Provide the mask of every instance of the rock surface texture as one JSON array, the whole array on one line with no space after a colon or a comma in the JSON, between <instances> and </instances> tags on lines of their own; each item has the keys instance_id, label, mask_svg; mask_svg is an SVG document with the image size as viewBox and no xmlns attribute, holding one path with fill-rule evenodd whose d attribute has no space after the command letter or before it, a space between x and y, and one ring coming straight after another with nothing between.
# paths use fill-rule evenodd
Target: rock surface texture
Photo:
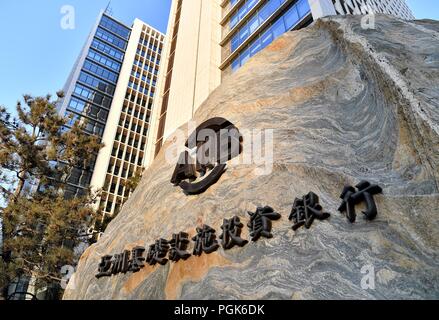
<instances>
[{"instance_id":1,"label":"rock surface texture","mask_svg":"<svg viewBox=\"0 0 439 320\"><path fill-rule=\"evenodd\" d=\"M230 166L217 183L201 195L187 196L170 182L175 166L165 161L165 150L174 137L169 138L157 159L145 173L142 182L99 241L84 253L65 294L64 299L393 299L439 299L439 22L431 21L406 22L386 16L376 16L376 29L362 30L359 16L325 18L303 30L283 35L222 83L196 112L195 120L199 123L214 117L224 117L241 129L274 129L274 166L271 175L255 175L256 164ZM225 251L221 248L214 253L162 266L145 266L139 273L128 273L99 279L95 278L101 256L115 254L138 245L147 247L159 238L171 239L173 233L184 231L193 236L197 225L205 223L220 232L223 219L238 215L245 226L249 219L247 212L266 205L272 206L283 217L273 223L273 239L264 239ZM337 209L341 202L339 196L345 184L356 185L362 179L381 185L384 193L375 197L379 213L375 221L366 221L357 206L357 223L351 224ZM294 232L288 218L294 199L312 191L319 195L321 206L332 215L328 220L314 222L310 229L301 228ZM363 266L374 266L375 289L364 290L361 286ZM250 239L246 225L241 237Z\"/></svg>"}]
</instances>

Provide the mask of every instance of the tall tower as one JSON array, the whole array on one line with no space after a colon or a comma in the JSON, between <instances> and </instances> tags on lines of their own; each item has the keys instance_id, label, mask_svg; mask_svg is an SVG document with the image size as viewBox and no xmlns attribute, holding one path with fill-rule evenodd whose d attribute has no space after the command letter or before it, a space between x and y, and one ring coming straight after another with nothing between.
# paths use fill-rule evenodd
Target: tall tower
<instances>
[{"instance_id":1,"label":"tall tower","mask_svg":"<svg viewBox=\"0 0 439 320\"><path fill-rule=\"evenodd\" d=\"M149 125L155 94L155 90L164 40L164 34L137 19L130 28L105 12L101 12L76 62L64 88L65 96L58 107L59 113L72 119L66 126L66 131L77 121L85 124L85 132L99 136L105 146L86 168L75 168L70 174L65 192L66 197L81 196L87 188L102 189L103 193L98 205L108 214L113 214L130 195L123 183L144 166L145 153L149 134Z\"/></svg>"},{"instance_id":2,"label":"tall tower","mask_svg":"<svg viewBox=\"0 0 439 320\"><path fill-rule=\"evenodd\" d=\"M108 215L118 212L123 203L128 199L130 190L125 186L125 182L137 172L142 170L145 166L145 156L147 144L151 131L149 130L153 104L156 94L156 86L164 40L164 35L157 30L137 19L133 25L124 60L106 125L102 140L105 146L99 153L91 182L91 186L96 189L102 189L103 193L99 202L100 209Z\"/></svg>"},{"instance_id":3,"label":"tall tower","mask_svg":"<svg viewBox=\"0 0 439 320\"><path fill-rule=\"evenodd\" d=\"M414 19L413 15L404 0L211 0L207 1L199 0L184 1L180 0L173 0L168 27L168 37L165 45L164 54L166 58L163 63L158 85L158 95L152 123L153 133L149 142L147 160L148 164L157 155L164 140L176 129L191 119L199 106L222 81L222 80L245 64L251 57L271 43L275 39L287 31L300 29L307 26L316 19L328 15L347 14L382 13L391 14L403 19Z\"/></svg>"}]
</instances>

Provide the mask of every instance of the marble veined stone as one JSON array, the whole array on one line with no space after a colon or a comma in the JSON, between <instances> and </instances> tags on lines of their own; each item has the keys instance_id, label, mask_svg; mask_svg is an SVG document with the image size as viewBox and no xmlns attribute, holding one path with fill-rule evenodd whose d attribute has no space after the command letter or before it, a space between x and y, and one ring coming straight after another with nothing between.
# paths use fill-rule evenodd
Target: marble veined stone
<instances>
[{"instance_id":1,"label":"marble veined stone","mask_svg":"<svg viewBox=\"0 0 439 320\"><path fill-rule=\"evenodd\" d=\"M319 20L306 29L284 34L225 80L197 110L194 119L199 123L214 117L223 117L240 129L273 129L274 148L272 173L258 176L255 171L257 164L230 165L217 183L200 195L187 196L170 182L175 166L165 160L165 151L175 137L169 137L158 157L146 171L140 184L118 215L110 224L101 239L85 251L64 295L67 299L439 299L439 22L427 20L408 22L377 14L375 29L362 29L360 16L331 17ZM220 234L223 219L239 216L244 225L242 237L249 240L247 212L266 205L273 207L283 217L273 222L272 239L264 239L225 251L222 247L215 252L175 263L144 267L141 271L100 278L95 277L102 256L116 254L137 246L147 247L159 238L171 239L173 233L186 232L193 237L197 225L208 224ZM374 221L366 221L357 206L358 220L352 224L337 209L341 202L340 194L346 184L355 185L363 179L382 186L383 194L375 196L379 213ZM326 221L315 220L310 229L300 228L294 232L288 219L294 199L311 191L317 194L324 209L332 215ZM374 288L363 288L364 269L375 279Z\"/></svg>"}]
</instances>

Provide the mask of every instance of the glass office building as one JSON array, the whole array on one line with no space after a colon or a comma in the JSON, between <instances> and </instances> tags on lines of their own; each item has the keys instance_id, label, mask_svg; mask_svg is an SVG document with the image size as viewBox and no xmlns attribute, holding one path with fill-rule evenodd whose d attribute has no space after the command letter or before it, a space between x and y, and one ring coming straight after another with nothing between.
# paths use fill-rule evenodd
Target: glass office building
<instances>
[{"instance_id":1,"label":"glass office building","mask_svg":"<svg viewBox=\"0 0 439 320\"><path fill-rule=\"evenodd\" d=\"M318 6L323 6L325 2L333 6L333 14L350 14L382 13L389 14L405 19L413 19L414 17L404 0L276 0L231 0L223 5L223 18L221 22L223 39L220 44L222 48L222 63L220 68L227 72L230 67L233 72L244 64L251 57L264 48L285 32L302 28L310 24L315 18L311 9L311 2Z\"/></svg>"},{"instance_id":2,"label":"glass office building","mask_svg":"<svg viewBox=\"0 0 439 320\"><path fill-rule=\"evenodd\" d=\"M65 116L71 118L64 129L69 130L76 121L84 124L85 130L88 134L96 135L102 139L118 80L131 32L130 28L117 21L103 12L79 59L64 90L66 94L59 111ZM68 185L65 191L66 197L81 196L90 185L95 164L94 161L83 168L74 168L68 178Z\"/></svg>"},{"instance_id":3,"label":"glass office building","mask_svg":"<svg viewBox=\"0 0 439 320\"><path fill-rule=\"evenodd\" d=\"M104 191L97 205L107 214L113 215L129 197L129 191L125 187L125 182L137 172L143 168L151 115L164 38L162 33L136 18L131 28L102 11L64 87L65 97L57 108L59 112L70 119L64 129L68 131L77 120L84 125L86 133L98 136L105 146L96 156L93 161L82 168L75 168L69 174L65 191L66 197L82 196L88 188Z\"/></svg>"},{"instance_id":4,"label":"glass office building","mask_svg":"<svg viewBox=\"0 0 439 320\"><path fill-rule=\"evenodd\" d=\"M114 110L118 120L115 124L112 120L108 129L108 134L104 136L104 143L111 147L111 155L108 148L101 152L97 160L97 167L92 182L92 187L102 187L103 192L99 202L100 209L108 216L118 212L130 195L131 190L126 187L126 181L135 174L143 169L152 111L162 50L163 48L164 35L148 26L140 23L135 23L134 29L138 31L130 44L125 64L127 65L117 89ZM104 173L101 168L107 168ZM123 107L119 113L119 106Z\"/></svg>"},{"instance_id":5,"label":"glass office building","mask_svg":"<svg viewBox=\"0 0 439 320\"><path fill-rule=\"evenodd\" d=\"M366 14L377 13L388 14L408 20L415 18L404 0L208 0L192 0L188 1L173 0L172 4L167 33L169 37L165 45L162 71L159 77L155 109L153 119L153 134L150 145L147 149L152 151L147 156L149 164L160 151L162 144L174 131L192 118L199 107L224 80L242 67L255 55L287 31L297 30L307 26L315 20L329 15Z\"/></svg>"},{"instance_id":6,"label":"glass office building","mask_svg":"<svg viewBox=\"0 0 439 320\"><path fill-rule=\"evenodd\" d=\"M223 60L222 67L230 66L232 71L236 70L245 63L248 59L267 46L275 39L287 31L301 28L312 22L312 16L308 0L273 0L263 1L253 0L239 1L235 0L230 2L230 9L225 13L225 17L222 24L224 38L221 44L223 48L222 56Z\"/></svg>"}]
</instances>

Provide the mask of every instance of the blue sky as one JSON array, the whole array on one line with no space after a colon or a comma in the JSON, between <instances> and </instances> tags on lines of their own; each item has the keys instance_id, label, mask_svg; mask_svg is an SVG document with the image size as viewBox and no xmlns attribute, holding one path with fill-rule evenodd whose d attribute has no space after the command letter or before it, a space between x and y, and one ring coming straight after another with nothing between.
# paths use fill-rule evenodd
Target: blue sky
<instances>
[{"instance_id":1,"label":"blue sky","mask_svg":"<svg viewBox=\"0 0 439 320\"><path fill-rule=\"evenodd\" d=\"M414 13L416 18L418 19L422 19L426 18L430 19L439 20L439 1L437 0L406 0L407 3Z\"/></svg>"},{"instance_id":2,"label":"blue sky","mask_svg":"<svg viewBox=\"0 0 439 320\"><path fill-rule=\"evenodd\" d=\"M0 0L0 104L6 106L12 111L17 100L25 93L36 95L44 95L48 93L54 93L62 88L73 65L101 9L107 6L109 0ZM112 0L111 5L114 17L130 25L136 16L164 33L166 30L171 0ZM431 18L439 20L439 0L407 0L417 18ZM75 30L65 30L61 28L61 8L65 5L71 5L75 8L76 26Z\"/></svg>"},{"instance_id":3,"label":"blue sky","mask_svg":"<svg viewBox=\"0 0 439 320\"><path fill-rule=\"evenodd\" d=\"M36 95L43 95L61 90L95 22L100 11L107 6L109 0L0 0L0 104L5 106L12 111L18 99L25 93ZM166 32L171 0L111 0L111 6L114 17L131 26L136 17L146 22L162 32ZM65 30L61 28L61 8L66 5L72 5L75 9L75 30Z\"/></svg>"}]
</instances>

